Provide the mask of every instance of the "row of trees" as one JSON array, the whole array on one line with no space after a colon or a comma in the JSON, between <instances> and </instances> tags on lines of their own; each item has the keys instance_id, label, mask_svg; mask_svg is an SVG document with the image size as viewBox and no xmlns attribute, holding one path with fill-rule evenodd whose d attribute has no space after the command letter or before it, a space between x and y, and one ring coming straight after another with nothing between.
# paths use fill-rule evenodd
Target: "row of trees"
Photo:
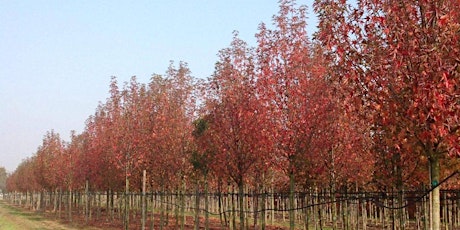
<instances>
[{"instance_id":1,"label":"row of trees","mask_svg":"<svg viewBox=\"0 0 460 230\"><path fill-rule=\"evenodd\" d=\"M105 191L140 191L142 171L147 170L149 188L155 191L175 191L192 187L198 190L228 191L227 186L236 186L241 200L245 188L263 192L271 186L290 193L290 207L294 207L294 192L314 188L327 188L332 194L341 189L394 190L399 191L420 188L430 183L435 186L440 182L441 176L455 169L455 157L460 154L460 66L460 11L455 0L433 1L358 1L356 7L339 0L315 1L314 9L319 17L319 30L312 41L308 36L306 28L306 7L296 5L294 1L282 0L278 15L274 16L272 27L261 23L257 35L257 46L249 47L236 33L230 46L220 51L213 75L206 82L193 78L185 63L171 64L165 75L154 75L148 84L139 83L134 77L120 88L116 78L112 78L110 85L110 97L98 106L94 115L88 118L85 129L81 134L71 133L70 142L64 142L54 130L47 133L35 155L24 161L8 179L8 190L31 191L65 189L69 191L83 189L87 180L92 190ZM434 199L435 219L439 219L439 199ZM244 229L244 212L240 210L240 227ZM291 228L294 228L294 215L290 213ZM456 181L449 181L447 186L456 187ZM434 198L440 197L435 188Z\"/></svg>"}]
</instances>

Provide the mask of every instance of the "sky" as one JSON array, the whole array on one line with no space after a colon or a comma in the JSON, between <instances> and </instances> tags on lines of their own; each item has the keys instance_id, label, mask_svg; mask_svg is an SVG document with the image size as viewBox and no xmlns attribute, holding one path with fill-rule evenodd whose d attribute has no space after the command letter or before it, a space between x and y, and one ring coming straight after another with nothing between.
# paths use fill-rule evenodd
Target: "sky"
<instances>
[{"instance_id":1,"label":"sky","mask_svg":"<svg viewBox=\"0 0 460 230\"><path fill-rule=\"evenodd\" d=\"M62 139L68 141L71 129L80 134L84 129L86 119L94 113L98 103L107 101L110 77L115 75L120 83L127 81L134 75L140 82L147 83L152 74L164 74L170 61L182 61L187 62L193 76L206 79L213 73L218 51L229 46L233 31L238 30L240 38L255 46L255 34L260 23L272 24L272 18L278 11L278 0L170 0L104 1L82 0L78 1L28 0L16 1L0 0L0 167L5 167L8 172L13 172L22 160L33 155L42 143L43 138L47 131L53 130L59 133ZM309 9L309 29L314 32L316 24L311 5L313 0L298 0L298 3L307 5Z\"/></svg>"}]
</instances>

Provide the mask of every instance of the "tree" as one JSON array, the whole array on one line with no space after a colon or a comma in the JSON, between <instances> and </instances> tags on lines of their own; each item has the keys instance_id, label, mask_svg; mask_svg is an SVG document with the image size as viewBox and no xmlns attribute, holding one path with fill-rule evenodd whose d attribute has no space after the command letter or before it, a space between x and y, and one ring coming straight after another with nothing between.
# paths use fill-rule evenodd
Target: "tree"
<instances>
[{"instance_id":1,"label":"tree","mask_svg":"<svg viewBox=\"0 0 460 230\"><path fill-rule=\"evenodd\" d=\"M20 164L15 170L15 171L8 176L6 183L6 189L9 191L14 191L29 192L38 191L42 189L41 185L38 184L35 172L35 167L34 165L36 161L36 157L32 157L23 160Z\"/></svg>"},{"instance_id":2,"label":"tree","mask_svg":"<svg viewBox=\"0 0 460 230\"><path fill-rule=\"evenodd\" d=\"M216 149L215 161L212 166L216 172L220 171L226 176L230 178L238 187L239 205L240 229L245 229L243 203L244 186L248 177L256 162L265 158L263 150L267 144L267 140L268 130L264 129L263 122L261 115L263 114L257 96L255 88L255 82L256 78L254 66L253 52L251 48L248 48L246 43L238 38L238 33L235 31L233 40L229 48L224 49L219 52L219 60L216 64L214 74L210 80L209 87L209 98L207 99L208 113L207 120Z\"/></svg>"},{"instance_id":3,"label":"tree","mask_svg":"<svg viewBox=\"0 0 460 230\"><path fill-rule=\"evenodd\" d=\"M193 121L195 114L196 105L194 80L186 63L180 62L178 68L171 62L165 76L158 75L154 75L151 80L148 87L148 98L146 108L145 120L149 123L149 131L148 144L149 154L147 159L149 168L154 170L150 171L151 175L155 175L156 185L175 187L180 184L181 181L190 167L186 158L192 142Z\"/></svg>"},{"instance_id":4,"label":"tree","mask_svg":"<svg viewBox=\"0 0 460 230\"><path fill-rule=\"evenodd\" d=\"M351 106L373 124L373 135L393 155L400 160L414 154L413 158L425 156L430 164L430 178L433 189L433 229L440 229L439 180L440 182L440 160L446 156L455 156L460 154L460 139L459 124L460 104L459 97L460 69L459 65L460 39L460 17L458 1L454 0L436 1L360 1L357 6L348 5L345 1L319 0L315 2L315 10L319 16L319 30L317 37L329 51L330 62L335 66L332 73L345 89Z\"/></svg>"},{"instance_id":5,"label":"tree","mask_svg":"<svg viewBox=\"0 0 460 230\"><path fill-rule=\"evenodd\" d=\"M294 229L294 203L295 179L296 175L301 176L316 175L321 166L315 163L320 159L322 148L328 145L325 138L327 136L322 129L330 114L334 112L334 106L327 80L326 71L321 51L318 47L313 45L307 35L306 12L306 6L296 6L294 1L281 1L279 14L275 16L273 21L275 29L268 29L265 24L261 24L257 35L258 41L257 56L260 69L258 75L258 93L271 116L267 121L271 124L275 149L272 163L278 168L284 171L289 178L290 203L290 229ZM312 185L311 177L306 180L306 186Z\"/></svg>"},{"instance_id":6,"label":"tree","mask_svg":"<svg viewBox=\"0 0 460 230\"><path fill-rule=\"evenodd\" d=\"M6 192L6 182L8 175L5 168L4 167L0 167L0 192Z\"/></svg>"},{"instance_id":7,"label":"tree","mask_svg":"<svg viewBox=\"0 0 460 230\"><path fill-rule=\"evenodd\" d=\"M35 159L36 161L35 168L37 176L38 182L45 190L51 191L56 188L57 188L63 173L64 167L60 167L60 159L64 151L64 143L61 139L58 133L56 133L52 130L47 132L43 139L42 145L38 148Z\"/></svg>"},{"instance_id":8,"label":"tree","mask_svg":"<svg viewBox=\"0 0 460 230\"><path fill-rule=\"evenodd\" d=\"M195 179L196 193L199 194L200 192L199 188L202 181L204 182L205 206L205 229L209 229L208 197L208 177L211 165L213 164L215 152L212 146L208 133L209 124L206 118L199 118L193 122L194 128L192 135L194 139L192 148L190 151L190 155L188 158L192 167L191 174L191 178ZM199 229L199 211L200 196L197 196L195 202L195 206L198 210L195 210L195 229Z\"/></svg>"},{"instance_id":9,"label":"tree","mask_svg":"<svg viewBox=\"0 0 460 230\"><path fill-rule=\"evenodd\" d=\"M116 191L122 188L124 184L124 168L119 167L121 163L117 157L119 152L121 139L120 130L119 132L122 106L121 95L116 77L112 77L109 91L110 95L105 103L100 103L96 109L95 113L87 119L85 129L82 135L84 140L83 149L75 160L76 164L76 178L80 179L78 186L83 187L87 179L96 188L108 191Z\"/></svg>"}]
</instances>

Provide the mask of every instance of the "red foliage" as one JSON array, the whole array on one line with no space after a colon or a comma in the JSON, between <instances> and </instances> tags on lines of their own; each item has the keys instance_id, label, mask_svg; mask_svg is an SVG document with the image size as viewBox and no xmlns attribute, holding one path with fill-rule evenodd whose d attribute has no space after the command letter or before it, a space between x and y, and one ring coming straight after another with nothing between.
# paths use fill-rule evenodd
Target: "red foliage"
<instances>
[{"instance_id":1,"label":"red foliage","mask_svg":"<svg viewBox=\"0 0 460 230\"><path fill-rule=\"evenodd\" d=\"M61 182L61 178L65 175L68 168L61 165L62 161L62 156L64 152L64 144L59 135L52 130L51 129L44 137L42 145L38 148L35 160L34 168L37 180L38 183L45 189L50 191L62 185Z\"/></svg>"},{"instance_id":2,"label":"red foliage","mask_svg":"<svg viewBox=\"0 0 460 230\"><path fill-rule=\"evenodd\" d=\"M265 159L266 147L272 144L267 142L267 134L262 117L264 113L263 109L260 105L255 89L255 65L252 52L245 42L238 38L238 34L235 32L233 40L229 48L221 50L219 54L220 59L216 65L216 70L210 81L207 102L208 114L206 118L209 126L208 136L212 139L212 143L215 153L211 167L215 173L221 176L229 177L238 185L245 183L255 166Z\"/></svg>"},{"instance_id":3,"label":"red foliage","mask_svg":"<svg viewBox=\"0 0 460 230\"><path fill-rule=\"evenodd\" d=\"M375 151L381 153L385 161L396 159L395 165L403 170L398 176L406 177L415 184L421 179L418 173L410 173L423 164L422 154L429 158L440 158L446 154L459 156L459 124L460 106L458 98L460 94L459 68L460 36L458 32L460 28L459 6L457 0L441 1L361 1L358 6L347 5L342 1L328 1L315 2L315 9L320 18L319 31L316 36L328 50L329 60L335 65L331 74L346 92L345 96L353 110L372 125L372 134L376 147Z\"/></svg>"}]
</instances>

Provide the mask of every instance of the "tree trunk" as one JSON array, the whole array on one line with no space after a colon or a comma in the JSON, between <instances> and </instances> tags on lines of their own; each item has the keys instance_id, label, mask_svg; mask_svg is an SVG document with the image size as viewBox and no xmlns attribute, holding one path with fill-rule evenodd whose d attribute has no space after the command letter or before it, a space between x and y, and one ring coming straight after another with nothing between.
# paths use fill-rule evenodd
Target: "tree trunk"
<instances>
[{"instance_id":1,"label":"tree trunk","mask_svg":"<svg viewBox=\"0 0 460 230\"><path fill-rule=\"evenodd\" d=\"M434 154L431 154L430 159L430 173L431 183L432 187L435 187L432 192L432 208L431 212L432 220L432 229L436 230L441 229L440 218L440 188L434 186L438 186L440 177L440 167L439 160L438 156L434 156Z\"/></svg>"},{"instance_id":2,"label":"tree trunk","mask_svg":"<svg viewBox=\"0 0 460 230\"><path fill-rule=\"evenodd\" d=\"M173 204L180 204L178 205L174 205L173 208L174 206L175 224L175 229L179 229L179 212L180 206L182 202L181 199L182 195L180 186L177 186L176 193L175 195L171 195L171 199L170 203ZM167 210L169 210L168 208Z\"/></svg>"},{"instance_id":3,"label":"tree trunk","mask_svg":"<svg viewBox=\"0 0 460 230\"><path fill-rule=\"evenodd\" d=\"M142 207L142 216L141 225L141 229L144 230L146 225L146 170L143 170L142 185L142 195L141 199Z\"/></svg>"},{"instance_id":4,"label":"tree trunk","mask_svg":"<svg viewBox=\"0 0 460 230\"><path fill-rule=\"evenodd\" d=\"M163 185L162 190L162 191L160 195L160 230L163 230L165 219L165 211L164 207L165 199L164 201L165 197L165 189Z\"/></svg>"},{"instance_id":5,"label":"tree trunk","mask_svg":"<svg viewBox=\"0 0 460 230\"><path fill-rule=\"evenodd\" d=\"M155 202L156 204L155 200L156 196L155 197L153 192L152 191L151 200L152 201L151 208L151 221L150 230L153 230L155 226L154 222L155 220L154 216L155 212Z\"/></svg>"},{"instance_id":6,"label":"tree trunk","mask_svg":"<svg viewBox=\"0 0 460 230\"><path fill-rule=\"evenodd\" d=\"M55 188L54 193L53 200L54 198L53 202L54 200L53 205L53 212L55 213L57 212L58 198L57 193L58 195L58 188Z\"/></svg>"},{"instance_id":7,"label":"tree trunk","mask_svg":"<svg viewBox=\"0 0 460 230\"><path fill-rule=\"evenodd\" d=\"M294 197L294 188L295 184L294 177L294 173L291 171L289 175L289 218L290 230L294 230L295 228L295 222Z\"/></svg>"},{"instance_id":8,"label":"tree trunk","mask_svg":"<svg viewBox=\"0 0 460 230\"><path fill-rule=\"evenodd\" d=\"M125 183L125 187L124 204L124 222L123 220L124 225L124 229L127 230L129 229L129 196L128 198L129 190L129 181L127 173L126 172Z\"/></svg>"},{"instance_id":9,"label":"tree trunk","mask_svg":"<svg viewBox=\"0 0 460 230\"><path fill-rule=\"evenodd\" d=\"M195 230L199 230L199 216L200 208L199 210L200 204L200 196L199 187L199 183L198 179L196 183L195 194L196 192L195 199Z\"/></svg>"},{"instance_id":10,"label":"tree trunk","mask_svg":"<svg viewBox=\"0 0 460 230\"><path fill-rule=\"evenodd\" d=\"M67 200L68 198L68 218L71 223L72 221L72 190L70 186L69 185L69 190Z\"/></svg>"},{"instance_id":11,"label":"tree trunk","mask_svg":"<svg viewBox=\"0 0 460 230\"><path fill-rule=\"evenodd\" d=\"M207 174L205 174L204 179L204 189L205 207L205 230L208 230L209 228L209 205L208 188L208 183Z\"/></svg>"},{"instance_id":12,"label":"tree trunk","mask_svg":"<svg viewBox=\"0 0 460 230\"><path fill-rule=\"evenodd\" d=\"M182 186L180 194L180 229L183 230L184 230L185 226L186 217L185 214L185 199L186 185L184 177L182 177Z\"/></svg>"},{"instance_id":13,"label":"tree trunk","mask_svg":"<svg viewBox=\"0 0 460 230\"><path fill-rule=\"evenodd\" d=\"M235 206L235 199L234 195L235 193L233 185L231 188L231 210L233 210L229 213L231 213L231 229L235 230L236 229Z\"/></svg>"},{"instance_id":14,"label":"tree trunk","mask_svg":"<svg viewBox=\"0 0 460 230\"><path fill-rule=\"evenodd\" d=\"M226 214L227 213L223 212L224 206L223 208L222 194L221 183L219 183L218 188L218 202L219 218L222 226L227 226L227 221Z\"/></svg>"},{"instance_id":15,"label":"tree trunk","mask_svg":"<svg viewBox=\"0 0 460 230\"><path fill-rule=\"evenodd\" d=\"M101 214L102 201L101 198L101 194L99 191L98 196L98 200L97 213L97 217L96 217L99 221Z\"/></svg>"},{"instance_id":16,"label":"tree trunk","mask_svg":"<svg viewBox=\"0 0 460 230\"><path fill-rule=\"evenodd\" d=\"M308 230L309 228L309 210L308 206L309 202L308 200L310 195L310 192L305 189L305 194L303 198L303 204L304 210L303 208L304 218L304 230Z\"/></svg>"},{"instance_id":17,"label":"tree trunk","mask_svg":"<svg viewBox=\"0 0 460 230\"><path fill-rule=\"evenodd\" d=\"M84 211L85 215L85 223L88 224L89 216L89 184L88 180L86 180L85 187L85 213Z\"/></svg>"},{"instance_id":18,"label":"tree trunk","mask_svg":"<svg viewBox=\"0 0 460 230\"><path fill-rule=\"evenodd\" d=\"M62 187L60 187L59 190L59 207L58 205L59 211L58 209L59 215L58 213L58 218L61 219L62 203Z\"/></svg>"},{"instance_id":19,"label":"tree trunk","mask_svg":"<svg viewBox=\"0 0 460 230\"><path fill-rule=\"evenodd\" d=\"M244 230L245 229L245 225L244 208L244 199L243 201L244 195L244 186L242 178L238 184L238 192L239 210L240 228L240 230Z\"/></svg>"},{"instance_id":20,"label":"tree trunk","mask_svg":"<svg viewBox=\"0 0 460 230\"><path fill-rule=\"evenodd\" d=\"M265 186L262 186L262 192L261 209L261 215L260 219L261 223L261 230L265 230L266 228L266 197L267 193L265 191Z\"/></svg>"},{"instance_id":21,"label":"tree trunk","mask_svg":"<svg viewBox=\"0 0 460 230\"><path fill-rule=\"evenodd\" d=\"M44 191L42 190L41 189L40 194L38 201L38 208L39 212L42 212L44 207Z\"/></svg>"},{"instance_id":22,"label":"tree trunk","mask_svg":"<svg viewBox=\"0 0 460 230\"><path fill-rule=\"evenodd\" d=\"M331 181L331 187L330 194L332 201L331 199L332 207L332 211L331 209L332 215L332 229L336 230L338 228L337 219L337 212L336 195L336 185L334 175L333 178Z\"/></svg>"}]
</instances>

